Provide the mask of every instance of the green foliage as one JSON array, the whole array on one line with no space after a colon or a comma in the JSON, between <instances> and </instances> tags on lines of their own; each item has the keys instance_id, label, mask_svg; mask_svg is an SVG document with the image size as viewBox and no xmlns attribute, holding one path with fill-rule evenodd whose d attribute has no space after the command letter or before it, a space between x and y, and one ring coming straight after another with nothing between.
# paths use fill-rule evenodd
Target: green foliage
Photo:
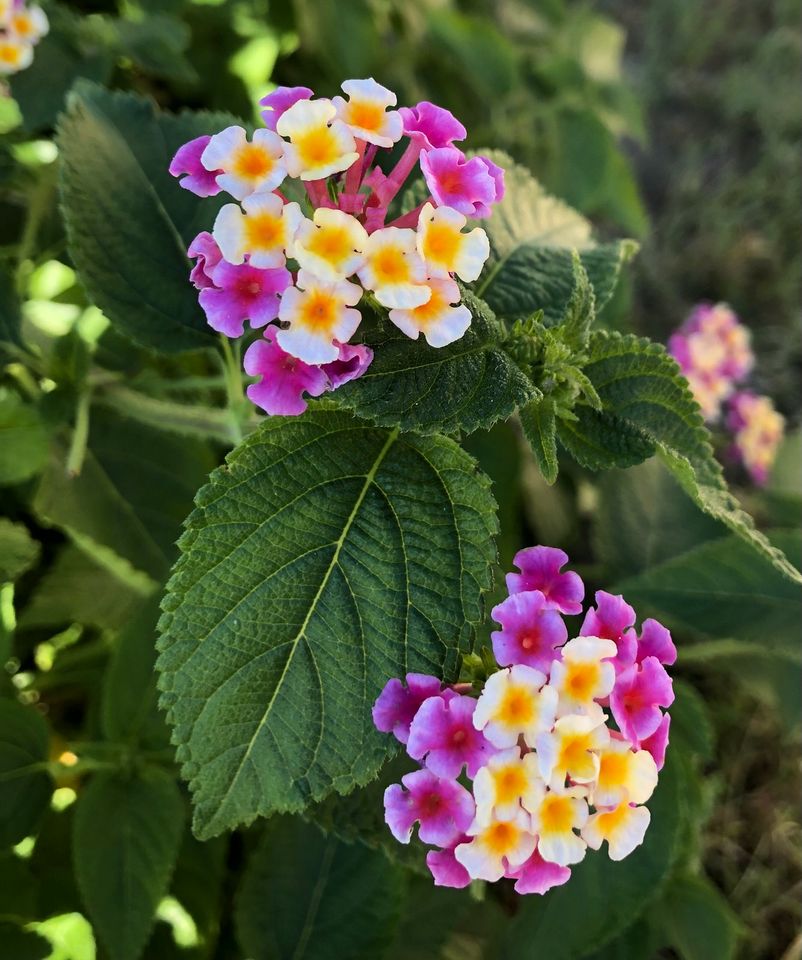
<instances>
[{"instance_id":1,"label":"green foliage","mask_svg":"<svg viewBox=\"0 0 802 960\"><path fill-rule=\"evenodd\" d=\"M422 337L413 342L386 320L379 319L364 340L375 350L374 359L366 374L337 391L336 400L360 415L382 426L394 426L422 433L469 433L480 428L488 428L500 419L508 417L540 392L499 344L503 329L486 305L467 290L463 290L463 297L474 318L465 337L445 348L432 350Z\"/></svg>"},{"instance_id":2,"label":"green foliage","mask_svg":"<svg viewBox=\"0 0 802 960\"><path fill-rule=\"evenodd\" d=\"M185 808L176 783L164 775L124 778L108 774L97 774L81 794L74 820L73 853L77 878L83 900L92 922L112 960L134 960L141 955L155 919L155 909L167 890L180 845Z\"/></svg>"},{"instance_id":3,"label":"green foliage","mask_svg":"<svg viewBox=\"0 0 802 960\"><path fill-rule=\"evenodd\" d=\"M44 720L34 708L24 706L16 701L0 699L0 847L4 848L18 842L30 834L49 802L53 787L46 766L48 751L48 728Z\"/></svg>"},{"instance_id":4,"label":"green foliage","mask_svg":"<svg viewBox=\"0 0 802 960\"><path fill-rule=\"evenodd\" d=\"M47 457L48 441L46 428L36 407L21 400L16 394L0 387L0 487L20 483L29 479L41 470Z\"/></svg>"},{"instance_id":5,"label":"green foliage","mask_svg":"<svg viewBox=\"0 0 802 960\"><path fill-rule=\"evenodd\" d=\"M0 347L11 345L21 346L20 332L21 320L21 314L19 301L14 285L14 279L6 267L0 267Z\"/></svg>"},{"instance_id":6,"label":"green foliage","mask_svg":"<svg viewBox=\"0 0 802 960\"><path fill-rule=\"evenodd\" d=\"M554 960L581 960L615 937L637 918L656 896L672 865L684 814L682 772L675 758L670 756L661 774L658 787L649 805L652 819L644 844L624 861L616 863L608 859L604 850L573 868L570 882L542 897L531 897L523 901L517 917L509 924L500 957L536 958L544 953Z\"/></svg>"},{"instance_id":7,"label":"green foliage","mask_svg":"<svg viewBox=\"0 0 802 960\"><path fill-rule=\"evenodd\" d=\"M316 411L297 421L267 423L241 444L198 496L181 542L182 553L165 596L159 664L163 699L195 801L195 832L202 838L278 810L296 810L334 790L344 792L374 777L388 751L387 741L373 729L369 709L386 679L410 670L455 675L459 650L468 648L481 612L481 592L489 587L496 510L486 482L468 456L446 438L417 438L370 427L344 414Z\"/></svg>"},{"instance_id":8,"label":"green foliage","mask_svg":"<svg viewBox=\"0 0 802 960\"><path fill-rule=\"evenodd\" d=\"M669 942L683 960L707 960L713 956L722 960L731 960L735 957L740 930L740 922L718 890L706 879L692 876L678 878L672 882L665 895L664 923Z\"/></svg>"},{"instance_id":9,"label":"green foliage","mask_svg":"<svg viewBox=\"0 0 802 960\"><path fill-rule=\"evenodd\" d=\"M36 563L40 553L39 543L32 538L24 525L11 522L0 516L0 583L16 580Z\"/></svg>"},{"instance_id":10,"label":"green foliage","mask_svg":"<svg viewBox=\"0 0 802 960\"><path fill-rule=\"evenodd\" d=\"M269 823L260 844L251 855L236 904L236 925L242 948L254 960L370 960L381 955L393 936L400 909L403 890L401 875L382 856L359 845L347 845L297 820L278 818Z\"/></svg>"},{"instance_id":11,"label":"green foliage","mask_svg":"<svg viewBox=\"0 0 802 960\"><path fill-rule=\"evenodd\" d=\"M186 114L175 117L157 113L151 101L129 95L110 94L86 82L75 87L59 127L58 143L62 158L61 196L72 256L90 296L120 330L141 345L170 353L202 347L213 340L197 301L197 295L187 280L189 268L185 250L198 231L210 228L219 204L205 202L179 187L167 170L175 150L189 139L224 128L233 119L217 114Z\"/></svg>"}]
</instances>

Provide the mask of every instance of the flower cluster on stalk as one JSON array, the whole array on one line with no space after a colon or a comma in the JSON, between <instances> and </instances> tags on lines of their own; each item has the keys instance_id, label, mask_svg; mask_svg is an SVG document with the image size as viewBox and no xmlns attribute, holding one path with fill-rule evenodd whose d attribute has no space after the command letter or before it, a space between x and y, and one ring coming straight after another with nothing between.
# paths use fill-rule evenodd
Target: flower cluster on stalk
<instances>
[{"instance_id":1,"label":"flower cluster on stalk","mask_svg":"<svg viewBox=\"0 0 802 960\"><path fill-rule=\"evenodd\" d=\"M754 482L759 485L765 484L784 433L784 418L776 411L770 398L739 389L754 368L755 358L751 348L749 331L727 304L697 304L679 329L669 338L668 349L677 361L701 409L704 418L711 423L723 418L723 425L732 435L731 456L741 463Z\"/></svg>"},{"instance_id":2,"label":"flower cluster on stalk","mask_svg":"<svg viewBox=\"0 0 802 960\"><path fill-rule=\"evenodd\" d=\"M39 5L28 5L22 0L0 0L0 76L13 75L29 67L33 60L34 48L47 33L49 28L48 18Z\"/></svg>"},{"instance_id":3,"label":"flower cluster on stalk","mask_svg":"<svg viewBox=\"0 0 802 960\"><path fill-rule=\"evenodd\" d=\"M621 860L642 843L651 817L646 805L655 789L668 745L673 688L665 666L675 663L676 651L668 629L648 618L636 633L636 613L621 597L598 591L595 605L587 610L578 636L570 639L564 616L582 613L585 588L579 574L562 569L569 559L562 550L538 545L518 552L514 561L519 572L507 576L508 597L491 612L500 629L491 635L497 669L488 675L477 697L475 685L444 686L436 677L416 673L389 680L373 707L373 720L379 731L393 734L421 766L385 790L385 820L398 842L410 843L416 823L419 840L434 847L425 858L437 886L465 887L473 880L514 880L516 893L542 893L569 880L572 867L606 842L610 859Z\"/></svg>"},{"instance_id":4,"label":"flower cluster on stalk","mask_svg":"<svg viewBox=\"0 0 802 960\"><path fill-rule=\"evenodd\" d=\"M487 157L468 157L453 144L466 138L466 130L450 112L429 102L396 110L396 94L370 78L343 82L343 96L316 99L308 87L280 87L262 100L264 126L249 136L239 125L191 141L180 148L169 167L183 187L203 197L226 192L237 202L223 205L211 231L196 236L187 253L196 262L191 277L211 328L229 337L243 336L246 322L264 333L245 353L245 371L259 380L247 389L251 399L269 414L295 415L306 409L305 395L315 397L363 374L373 358L370 348L352 341L361 322L360 302L368 299L388 312L389 320L410 339L423 335L430 347L440 348L464 336L472 316L462 301L457 281L470 282L478 277L490 252L487 234L467 221L487 217L504 192L504 172ZM418 166L428 189L428 198L411 210L397 210L399 194ZM390 153L404 139L404 149Z\"/></svg>"}]
</instances>

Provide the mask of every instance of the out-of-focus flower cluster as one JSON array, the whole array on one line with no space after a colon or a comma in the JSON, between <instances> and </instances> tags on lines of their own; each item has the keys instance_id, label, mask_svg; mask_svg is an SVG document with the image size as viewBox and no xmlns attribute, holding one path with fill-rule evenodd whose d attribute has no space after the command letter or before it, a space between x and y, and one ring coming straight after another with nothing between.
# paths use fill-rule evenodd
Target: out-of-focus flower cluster
<instances>
[{"instance_id":1,"label":"out-of-focus flower cluster","mask_svg":"<svg viewBox=\"0 0 802 960\"><path fill-rule=\"evenodd\" d=\"M0 0L0 76L8 76L19 72L29 67L33 60L34 48L49 29L48 19L43 10L37 5L28 5L22 0Z\"/></svg>"},{"instance_id":2,"label":"out-of-focus flower cluster","mask_svg":"<svg viewBox=\"0 0 802 960\"><path fill-rule=\"evenodd\" d=\"M784 433L784 419L775 409L770 398L738 389L753 370L755 359L751 348L749 331L726 304L699 304L692 311L681 327L669 338L668 349L679 364L706 420L712 422L719 420L723 415L724 425L733 435L732 456L742 464L756 484L765 484Z\"/></svg>"},{"instance_id":3,"label":"out-of-focus flower cluster","mask_svg":"<svg viewBox=\"0 0 802 960\"><path fill-rule=\"evenodd\" d=\"M247 390L252 400L270 414L299 414L307 407L304 395L316 396L362 374L373 359L369 348L350 343L363 317L357 307L364 297L386 309L391 322L413 340L422 333L431 347L442 347L462 337L472 321L455 280L476 281L490 252L487 235L480 227L466 228L468 218L485 218L504 193L504 172L487 157L467 157L453 144L466 138L466 130L450 112L428 102L396 110L396 95L370 78L343 82L344 97L316 98L308 87L280 87L261 101L265 126L250 137L237 125L181 146L169 168L185 188L205 197L225 191L238 202L222 206L211 233L200 233L187 252L197 262L191 275L210 326L228 337L242 337L246 323L265 332L245 353L245 372L261 379ZM387 222L391 207L418 164L430 195L424 202ZM393 165L378 163L404 138L407 142ZM304 193L301 203L287 197L293 179Z\"/></svg>"},{"instance_id":4,"label":"out-of-focus flower cluster","mask_svg":"<svg viewBox=\"0 0 802 960\"><path fill-rule=\"evenodd\" d=\"M569 559L562 550L541 546L521 550L513 561L520 572L507 575L508 597L491 612L500 629L492 634L493 653L500 668L488 676L477 699L473 684L444 687L437 678L417 673L389 681L374 705L373 718L378 730L393 734L421 767L385 790L385 819L396 840L409 844L416 822L419 840L435 847L426 858L436 886L465 887L473 880L513 879L517 893L542 893L569 880L572 866L606 842L609 857L620 861L642 843L651 816L645 805L655 788L668 744L670 717L664 710L674 701L672 682L665 668L677 659L670 632L655 620L646 619L637 634L635 611L621 597L598 591L595 606L587 610L578 637L569 640L564 616L582 613L585 586L576 572L561 570Z\"/></svg>"}]
</instances>

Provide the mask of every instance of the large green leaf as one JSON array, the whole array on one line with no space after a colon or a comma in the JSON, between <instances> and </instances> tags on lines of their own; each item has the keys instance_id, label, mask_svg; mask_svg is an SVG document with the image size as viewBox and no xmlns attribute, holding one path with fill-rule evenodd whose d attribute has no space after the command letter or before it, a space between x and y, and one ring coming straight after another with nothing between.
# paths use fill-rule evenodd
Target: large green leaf
<instances>
[{"instance_id":1,"label":"large green leaf","mask_svg":"<svg viewBox=\"0 0 802 960\"><path fill-rule=\"evenodd\" d=\"M686 492L702 510L723 523L767 558L790 579L802 583L802 576L780 551L771 545L727 488L721 467L714 457L709 434L690 391L675 362L659 344L634 336L595 331L590 337L589 362L583 368L604 404L601 412L579 404L574 411L578 420L560 420L557 437L576 460L590 469L632 466L658 453Z\"/></svg>"},{"instance_id":2,"label":"large green leaf","mask_svg":"<svg viewBox=\"0 0 802 960\"><path fill-rule=\"evenodd\" d=\"M490 238L491 255L483 273L476 285L476 291L501 318L508 319L527 317L542 309L545 324L557 324L562 317L574 286L572 258L574 250L578 250L595 292L597 310L601 310L614 291L622 265L634 255L637 247L632 241L618 241L597 246L592 236L591 225L583 216L561 201L549 195L526 169L514 163L506 154L491 150L486 153L505 169L505 197L494 209L492 217L481 223Z\"/></svg>"},{"instance_id":3,"label":"large green leaf","mask_svg":"<svg viewBox=\"0 0 802 960\"><path fill-rule=\"evenodd\" d=\"M570 882L541 897L529 897L522 901L518 916L510 923L500 955L502 959L535 960L544 957L554 960L580 960L602 947L635 921L657 894L672 865L683 820L682 784L679 766L669 749L668 760L661 773L658 787L648 805L651 813L651 821L644 844L623 861L613 862L606 856L606 847L597 852L589 851L584 861L573 869Z\"/></svg>"},{"instance_id":4,"label":"large green leaf","mask_svg":"<svg viewBox=\"0 0 802 960\"><path fill-rule=\"evenodd\" d=\"M203 134L213 133L233 121L224 115L186 113L176 116L157 113L153 102L133 95L107 92L84 81L75 86L59 126L62 204L68 232L70 253L91 298L120 330L141 345L170 353L213 344L213 335L198 304L197 293L188 281L189 262L185 253L189 243L200 230L210 228L220 202L213 199L204 201L180 187L167 168L174 153L182 143Z\"/></svg>"},{"instance_id":5,"label":"large green leaf","mask_svg":"<svg viewBox=\"0 0 802 960\"><path fill-rule=\"evenodd\" d=\"M664 905L661 914L665 931L671 945L683 960L732 960L736 955L737 945L742 926L724 896L706 878L689 876L675 879L666 892Z\"/></svg>"},{"instance_id":6,"label":"large green leaf","mask_svg":"<svg viewBox=\"0 0 802 960\"><path fill-rule=\"evenodd\" d=\"M335 398L359 414L382 426L397 426L422 433L469 433L481 427L487 428L500 419L509 417L517 407L539 394L537 388L498 344L504 331L485 304L464 289L462 298L473 314L472 324L465 336L447 347L433 350L422 337L414 342L386 320L375 323L365 340L375 351L374 361L363 376L341 388Z\"/></svg>"},{"instance_id":7,"label":"large green leaf","mask_svg":"<svg viewBox=\"0 0 802 960\"><path fill-rule=\"evenodd\" d=\"M14 700L0 699L0 848L15 844L31 833L48 804L53 791L53 784L45 767L48 755L48 730L45 721L34 707L27 707Z\"/></svg>"},{"instance_id":8,"label":"large green leaf","mask_svg":"<svg viewBox=\"0 0 802 960\"><path fill-rule=\"evenodd\" d=\"M47 432L37 407L23 402L16 394L0 387L0 487L20 483L31 478L42 469L47 459Z\"/></svg>"},{"instance_id":9,"label":"large green leaf","mask_svg":"<svg viewBox=\"0 0 802 960\"><path fill-rule=\"evenodd\" d=\"M756 555L750 544L734 536L728 536L698 546L618 583L613 591L623 593L632 604L646 606L669 624L678 626L687 631L712 637L727 637L758 640L767 647L776 648L781 645L798 646L800 619L802 615L802 591L785 577L764 556ZM799 566L802 553L802 533L794 531L773 533L770 540Z\"/></svg>"},{"instance_id":10,"label":"large green leaf","mask_svg":"<svg viewBox=\"0 0 802 960\"><path fill-rule=\"evenodd\" d=\"M34 565L39 557L40 549L38 542L33 539L24 525L12 522L4 517L0 517L0 584L15 580Z\"/></svg>"},{"instance_id":11,"label":"large green leaf","mask_svg":"<svg viewBox=\"0 0 802 960\"><path fill-rule=\"evenodd\" d=\"M240 445L200 492L180 544L182 552L165 596L158 666L175 744L196 803L195 831L202 838L275 811L300 810L334 790L343 793L375 776L391 746L373 727L369 709L386 679L413 670L454 676L459 650L468 647L482 610L481 593L489 587L496 519L488 482L468 455L449 439L406 435L371 427L344 414L321 410L297 420L270 420Z\"/></svg>"},{"instance_id":12,"label":"large green leaf","mask_svg":"<svg viewBox=\"0 0 802 960\"><path fill-rule=\"evenodd\" d=\"M79 887L90 918L112 960L136 960L141 956L155 920L156 907L166 893L179 849L184 819L184 804L176 783L164 774L153 774L148 778L118 778L109 774L97 774L81 793L75 815L73 839L73 856Z\"/></svg>"},{"instance_id":13,"label":"large green leaf","mask_svg":"<svg viewBox=\"0 0 802 960\"><path fill-rule=\"evenodd\" d=\"M401 875L382 856L359 845L347 845L298 820L281 818L269 824L261 843L251 856L237 901L236 916L237 931L243 951L251 960L375 960L392 938L400 910L402 892Z\"/></svg>"}]
</instances>

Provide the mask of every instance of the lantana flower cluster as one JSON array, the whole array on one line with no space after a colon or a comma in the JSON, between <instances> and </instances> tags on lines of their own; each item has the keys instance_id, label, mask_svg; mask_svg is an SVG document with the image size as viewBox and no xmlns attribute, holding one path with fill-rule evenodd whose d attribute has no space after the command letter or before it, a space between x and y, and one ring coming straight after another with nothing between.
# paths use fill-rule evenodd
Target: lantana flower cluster
<instances>
[{"instance_id":1,"label":"lantana flower cluster","mask_svg":"<svg viewBox=\"0 0 802 960\"><path fill-rule=\"evenodd\" d=\"M8 76L19 72L30 66L33 60L34 48L49 29L48 18L40 6L27 4L22 0L0 0L0 76Z\"/></svg>"},{"instance_id":2,"label":"lantana flower cluster","mask_svg":"<svg viewBox=\"0 0 802 960\"><path fill-rule=\"evenodd\" d=\"M727 304L697 304L680 328L669 340L668 349L677 361L707 421L714 422L723 417L723 425L732 435L731 456L742 464L755 483L761 485L766 483L784 432L784 418L775 409L771 399L739 388L754 369L755 358L751 348L749 331Z\"/></svg>"},{"instance_id":3,"label":"lantana flower cluster","mask_svg":"<svg viewBox=\"0 0 802 960\"><path fill-rule=\"evenodd\" d=\"M264 126L250 136L238 125L181 146L169 168L184 188L204 197L226 192L236 201L222 206L212 230L196 237L187 253L196 261L191 277L211 328L231 338L243 336L246 322L264 333L245 353L245 371L260 380L247 389L251 400L270 414L299 415L306 407L305 395L316 397L365 372L373 357L369 347L351 342L363 318L358 306L365 298L387 310L390 321L411 339L423 334L430 347L441 348L463 337L472 320L455 281L476 281L490 252L486 231L468 225L468 219L486 218L504 193L504 172L487 157L468 157L453 144L466 138L466 129L449 111L428 102L396 110L396 94L370 78L343 82L343 96L316 99L308 87L280 87L262 100ZM430 194L423 203L390 219L388 211L418 166ZM401 140L406 142L393 164L390 153Z\"/></svg>"},{"instance_id":4,"label":"lantana flower cluster","mask_svg":"<svg viewBox=\"0 0 802 960\"><path fill-rule=\"evenodd\" d=\"M621 597L599 591L586 613L577 637L569 639L565 616L582 613L585 587L577 572L562 570L569 558L561 549L538 546L520 551L513 560L519 571L507 575L508 598L494 608L491 615L501 628L492 634L493 653L499 669L490 673L477 697L474 684L443 685L436 677L414 673L388 682L373 707L374 726L396 737L421 767L385 790L385 820L397 841L409 844L416 824L418 840L434 847L425 858L436 885L462 888L473 880L496 881L508 877L519 894L542 893L569 880L572 867L606 842L610 859L621 860L642 843L651 818L646 804L655 789L668 745L673 687L666 666L675 663L676 651L669 631L655 620L646 619L637 634L635 610Z\"/></svg>"}]
</instances>

